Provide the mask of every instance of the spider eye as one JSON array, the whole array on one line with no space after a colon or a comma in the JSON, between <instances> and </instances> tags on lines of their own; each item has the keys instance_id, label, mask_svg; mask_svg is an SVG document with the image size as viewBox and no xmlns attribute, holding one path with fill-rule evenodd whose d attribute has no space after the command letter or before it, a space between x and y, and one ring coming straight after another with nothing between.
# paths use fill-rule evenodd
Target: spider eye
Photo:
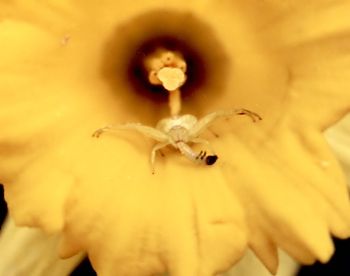
<instances>
[{"instance_id":1,"label":"spider eye","mask_svg":"<svg viewBox=\"0 0 350 276\"><path fill-rule=\"evenodd\" d=\"M210 155L206 157L205 161L207 165L212 165L217 161L218 157L217 155Z\"/></svg>"}]
</instances>

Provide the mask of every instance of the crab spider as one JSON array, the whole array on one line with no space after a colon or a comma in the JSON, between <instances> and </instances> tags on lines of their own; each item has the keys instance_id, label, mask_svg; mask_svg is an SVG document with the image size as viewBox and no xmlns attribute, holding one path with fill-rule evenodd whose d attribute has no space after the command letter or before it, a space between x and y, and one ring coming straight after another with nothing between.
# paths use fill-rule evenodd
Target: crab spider
<instances>
[{"instance_id":1,"label":"crab spider","mask_svg":"<svg viewBox=\"0 0 350 276\"><path fill-rule=\"evenodd\" d=\"M138 132L147 137L154 139L158 142L152 149L150 159L152 169L152 173L154 173L154 168L156 152L164 147L170 145L177 149L186 157L190 160L198 164L213 165L219 157L215 154L211 155L207 155L206 151L201 151L199 154L193 151L189 144L190 143L199 143L204 144L210 148L210 143L206 140L199 137L214 121L220 118L227 118L236 115L244 115L248 116L255 122L262 119L257 113L244 109L232 109L228 110L221 110L208 114L199 120L194 116L189 114L164 118L158 122L155 128L137 123L128 123L120 125L103 127L95 131L92 136L98 138L105 132L112 132L122 130L133 130Z\"/></svg>"}]
</instances>

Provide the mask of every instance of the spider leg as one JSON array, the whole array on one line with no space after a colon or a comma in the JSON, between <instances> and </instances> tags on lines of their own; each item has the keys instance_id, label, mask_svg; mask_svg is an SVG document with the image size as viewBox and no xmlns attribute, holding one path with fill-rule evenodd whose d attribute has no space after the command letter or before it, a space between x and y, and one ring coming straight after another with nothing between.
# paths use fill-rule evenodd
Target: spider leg
<instances>
[{"instance_id":1,"label":"spider leg","mask_svg":"<svg viewBox=\"0 0 350 276\"><path fill-rule=\"evenodd\" d=\"M219 135L211 129L208 128L209 132L212 133L217 139L219 136Z\"/></svg>"},{"instance_id":2,"label":"spider leg","mask_svg":"<svg viewBox=\"0 0 350 276\"><path fill-rule=\"evenodd\" d=\"M152 173L153 175L155 172L155 162L156 152L162 148L165 147L171 143L168 142L162 142L164 143L159 143L155 145L152 149L150 158Z\"/></svg>"},{"instance_id":3,"label":"spider leg","mask_svg":"<svg viewBox=\"0 0 350 276\"><path fill-rule=\"evenodd\" d=\"M246 109L231 109L229 110L221 110L214 112L208 114L199 120L198 121L193 127L193 128L189 130L189 135L192 139L192 137L196 137L199 135L212 124L214 123L214 121L220 118L226 118L237 115L244 115L248 116L253 120L251 121L255 122L262 119L258 114L253 112Z\"/></svg>"},{"instance_id":4,"label":"spider leg","mask_svg":"<svg viewBox=\"0 0 350 276\"><path fill-rule=\"evenodd\" d=\"M164 133L152 127L146 126L139 123L129 123L120 125L112 126L107 126L96 130L92 135L94 137L99 138L102 133L107 132L117 132L120 130L133 130L138 132L142 134L147 137L149 137L155 140L160 142L164 142L168 140L168 136Z\"/></svg>"},{"instance_id":5,"label":"spider leg","mask_svg":"<svg viewBox=\"0 0 350 276\"><path fill-rule=\"evenodd\" d=\"M198 154L192 150L192 148L187 144L183 142L178 142L176 145L176 146L182 154L190 160L196 163L201 163L207 165L213 165L216 161L218 159L217 155L207 155L206 151L200 151L200 153Z\"/></svg>"},{"instance_id":6,"label":"spider leg","mask_svg":"<svg viewBox=\"0 0 350 276\"><path fill-rule=\"evenodd\" d=\"M193 143L200 144L205 144L210 150L210 151L214 153L214 151L209 141L205 139L197 137L198 138L194 138L190 141Z\"/></svg>"}]
</instances>

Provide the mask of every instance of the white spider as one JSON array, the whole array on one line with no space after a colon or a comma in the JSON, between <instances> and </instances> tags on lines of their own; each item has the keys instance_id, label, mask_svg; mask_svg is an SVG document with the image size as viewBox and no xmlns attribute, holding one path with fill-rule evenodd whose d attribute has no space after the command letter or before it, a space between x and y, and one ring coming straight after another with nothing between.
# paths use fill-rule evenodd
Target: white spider
<instances>
[{"instance_id":1,"label":"white spider","mask_svg":"<svg viewBox=\"0 0 350 276\"><path fill-rule=\"evenodd\" d=\"M188 143L203 143L210 147L209 141L198 137L217 119L220 118L230 117L236 115L247 115L255 122L262 119L259 115L251 111L244 109L231 109L229 110L222 110L211 113L198 120L195 116L189 114L164 118L158 122L155 128L137 123L128 123L120 125L103 127L95 131L92 136L98 138L103 133L108 131L129 130L134 130L159 142L152 149L150 159L152 169L152 173L154 173L154 168L156 152L162 148L171 145L178 150L185 156L192 161L200 164L213 165L218 158L215 154L211 155L207 155L206 151L202 151L198 154L192 150Z\"/></svg>"}]
</instances>

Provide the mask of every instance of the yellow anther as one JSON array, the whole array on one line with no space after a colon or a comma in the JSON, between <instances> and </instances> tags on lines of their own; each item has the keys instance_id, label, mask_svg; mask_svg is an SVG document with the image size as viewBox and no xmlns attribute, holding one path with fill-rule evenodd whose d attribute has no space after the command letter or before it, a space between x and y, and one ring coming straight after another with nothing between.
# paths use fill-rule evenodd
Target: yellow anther
<instances>
[{"instance_id":1,"label":"yellow anther","mask_svg":"<svg viewBox=\"0 0 350 276\"><path fill-rule=\"evenodd\" d=\"M158 71L156 75L165 89L169 91L173 91L177 89L183 85L186 79L185 73L180 69L178 68L168 67L164 67Z\"/></svg>"},{"instance_id":2,"label":"yellow anther","mask_svg":"<svg viewBox=\"0 0 350 276\"><path fill-rule=\"evenodd\" d=\"M144 62L145 67L148 73L148 79L151 84L156 85L162 85L164 89L168 91L169 95L169 104L170 112L172 116L176 116L180 113L181 109L181 95L180 88L185 82L187 77L186 76L187 65L184 59L180 53L163 49L158 49L147 57Z\"/></svg>"}]
</instances>

